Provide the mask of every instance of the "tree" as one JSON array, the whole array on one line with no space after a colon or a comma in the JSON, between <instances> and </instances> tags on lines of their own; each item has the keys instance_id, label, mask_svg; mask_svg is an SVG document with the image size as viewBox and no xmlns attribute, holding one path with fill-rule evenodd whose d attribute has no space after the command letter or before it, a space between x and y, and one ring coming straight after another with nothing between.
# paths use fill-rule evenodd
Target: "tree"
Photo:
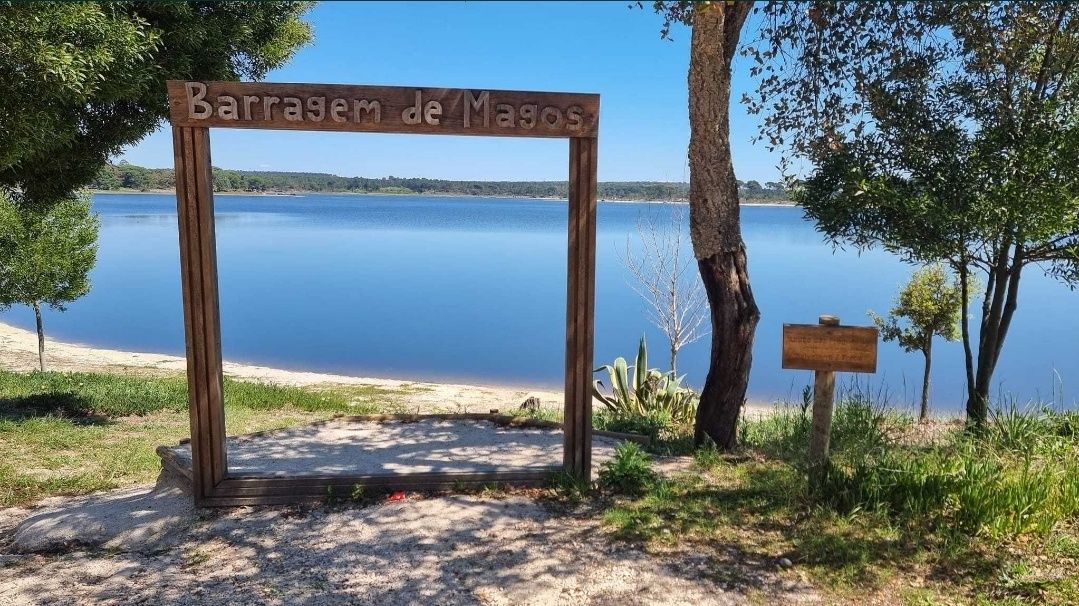
<instances>
[{"instance_id":1,"label":"tree","mask_svg":"<svg viewBox=\"0 0 1079 606\"><path fill-rule=\"evenodd\" d=\"M944 262L959 276L963 307L961 319L966 369L968 422L977 427L985 422L992 378L1017 307L1023 269L1036 265L1070 285L1079 284L1079 10L1079 4L1046 2L868 3L769 2L759 41L749 52L758 62L759 85L749 109L766 114L762 134L772 146L815 167L795 196L828 239L861 247L881 246L914 263ZM967 304L975 271L985 275L977 340L969 327Z\"/></svg>"},{"instance_id":2,"label":"tree","mask_svg":"<svg viewBox=\"0 0 1079 606\"><path fill-rule=\"evenodd\" d=\"M751 1L721 2L657 1L653 7L664 16L663 36L669 35L671 23L682 22L692 26L688 81L690 129L689 157L690 177L690 229L693 248L709 303L712 338L709 369L702 391L695 422L695 441L699 444L708 436L722 449L731 450L736 444L738 419L745 402L755 329L760 315L749 282L745 248L741 233L738 188L733 169L729 137L729 114L732 60L739 44L741 29L753 5Z\"/></svg>"},{"instance_id":3,"label":"tree","mask_svg":"<svg viewBox=\"0 0 1079 606\"><path fill-rule=\"evenodd\" d=\"M66 304L85 295L90 289L89 273L96 261L99 220L91 211L89 196L83 195L66 199L42 211L17 203L18 194L0 192L0 310L15 304L26 305L34 309L38 339L40 371L45 372L44 348L45 341L41 307L45 305L63 312Z\"/></svg>"},{"instance_id":4,"label":"tree","mask_svg":"<svg viewBox=\"0 0 1079 606\"><path fill-rule=\"evenodd\" d=\"M747 197L752 198L758 198L762 196L764 192L764 189L758 181L754 180L750 180L745 183L745 189Z\"/></svg>"},{"instance_id":5,"label":"tree","mask_svg":"<svg viewBox=\"0 0 1079 606\"><path fill-rule=\"evenodd\" d=\"M637 281L634 289L650 307L649 316L652 323L663 332L668 341L671 373L677 376L677 356L682 348L708 334L702 327L706 319L707 303L699 276L685 260L682 248L684 214L679 206L670 205L670 217L658 223L653 216L639 217L637 227L641 248L636 254L628 241L623 263Z\"/></svg>"},{"instance_id":6,"label":"tree","mask_svg":"<svg viewBox=\"0 0 1079 606\"><path fill-rule=\"evenodd\" d=\"M167 115L165 79L203 79L208 80L257 79L288 60L297 48L310 40L312 30L301 19L310 2L180 2L174 0L163 2L0 3L0 80L5 83L0 89L0 132L4 133L0 147L0 186L21 191L20 203L41 206L62 200L94 179L110 157L155 129Z\"/></svg>"},{"instance_id":7,"label":"tree","mask_svg":"<svg viewBox=\"0 0 1079 606\"><path fill-rule=\"evenodd\" d=\"M886 341L896 341L907 352L920 351L924 358L924 366L919 415L919 419L924 422L928 417L933 338L938 335L948 341L956 341L961 337L960 318L962 306L962 289L957 280L951 279L944 267L938 264L916 270L910 280L901 290L887 320L870 311L869 315L880 329L882 338Z\"/></svg>"}]
</instances>

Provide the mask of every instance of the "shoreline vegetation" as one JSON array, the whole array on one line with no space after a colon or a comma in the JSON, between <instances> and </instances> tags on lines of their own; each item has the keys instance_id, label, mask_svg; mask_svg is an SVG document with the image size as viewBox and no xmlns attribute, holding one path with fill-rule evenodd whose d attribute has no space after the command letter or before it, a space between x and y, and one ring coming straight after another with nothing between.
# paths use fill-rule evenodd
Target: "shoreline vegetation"
<instances>
[{"instance_id":1,"label":"shoreline vegetation","mask_svg":"<svg viewBox=\"0 0 1079 606\"><path fill-rule=\"evenodd\" d=\"M318 194L379 195L412 195L456 197L487 197L562 200L567 198L567 181L457 181L440 179L388 177L375 178L359 177L346 177L325 173L231 170L214 167L214 194L284 196ZM123 162L109 165L88 186L95 193L173 193L175 183L174 170L169 168L146 168ZM688 182L636 182L598 182L598 199L603 202L688 202ZM779 182L767 182L763 185L756 181L739 181L739 194L743 205L793 205L785 188Z\"/></svg>"}]
</instances>

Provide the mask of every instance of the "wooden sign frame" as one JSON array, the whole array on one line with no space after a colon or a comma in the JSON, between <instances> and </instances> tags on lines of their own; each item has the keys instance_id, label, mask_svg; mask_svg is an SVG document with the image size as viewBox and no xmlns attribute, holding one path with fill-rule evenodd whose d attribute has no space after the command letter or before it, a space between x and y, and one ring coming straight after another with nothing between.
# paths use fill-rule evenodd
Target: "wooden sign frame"
<instances>
[{"instance_id":1,"label":"wooden sign frame","mask_svg":"<svg viewBox=\"0 0 1079 606\"><path fill-rule=\"evenodd\" d=\"M782 368L837 372L876 373L878 329L874 327L822 324L784 324L782 338Z\"/></svg>"},{"instance_id":2,"label":"wooden sign frame","mask_svg":"<svg viewBox=\"0 0 1079 606\"><path fill-rule=\"evenodd\" d=\"M488 90L336 85L169 81L168 86L174 148L191 431L193 497L197 506L228 506L289 503L322 499L331 491L347 494L358 486L374 490L430 490L493 484L538 484L560 470L589 481L591 474L592 418L591 378L593 365L597 163L599 95ZM449 472L381 475L331 475L261 476L230 474L227 464L216 243L209 132L211 127L569 138L568 245L563 466L549 469L466 473ZM374 116L376 101L380 119Z\"/></svg>"}]
</instances>

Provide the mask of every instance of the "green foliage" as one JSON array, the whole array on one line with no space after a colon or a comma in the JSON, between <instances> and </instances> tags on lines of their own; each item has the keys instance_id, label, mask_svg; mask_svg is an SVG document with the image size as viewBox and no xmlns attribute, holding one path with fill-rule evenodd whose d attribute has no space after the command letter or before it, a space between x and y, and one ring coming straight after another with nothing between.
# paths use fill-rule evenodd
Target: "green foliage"
<instances>
[{"instance_id":1,"label":"green foliage","mask_svg":"<svg viewBox=\"0 0 1079 606\"><path fill-rule=\"evenodd\" d=\"M454 181L439 179L395 177L345 177L324 173L233 170L213 167L214 190L220 192L295 192L435 194L547 198L566 198L568 191L566 181ZM175 186L174 170L170 168L147 168L122 162L104 166L89 184L90 188L104 191L130 189L140 190L171 189ZM599 182L598 194L601 199L663 201L682 201L688 197L688 182ZM782 183L770 182L761 191L745 192L741 197L747 201L787 201L789 196ZM739 181L740 188L746 187Z\"/></svg>"},{"instance_id":2,"label":"green foliage","mask_svg":"<svg viewBox=\"0 0 1079 606\"><path fill-rule=\"evenodd\" d=\"M1034 429L1017 442L1000 440L1005 434L990 432L981 437L957 436L948 442L918 451L898 448L866 452L861 459L833 466L822 490L833 505L844 512L859 508L881 509L900 523L929 525L937 531L965 536L986 535L997 538L1031 534L1046 535L1059 523L1072 520L1079 511L1079 443L1074 438L1057 436L1052 429L1057 423L1051 412L1046 417L1027 417Z\"/></svg>"},{"instance_id":3,"label":"green foliage","mask_svg":"<svg viewBox=\"0 0 1079 606\"><path fill-rule=\"evenodd\" d=\"M613 364L596 368L595 373L605 369L611 381L611 394L606 394L602 381L596 380L593 385L593 396L603 403L615 417L660 418L666 417L679 424L693 423L698 397L694 391L681 385L682 377L675 376L673 372L664 373L656 369L649 369L647 363L647 348L645 338L641 337L634 367L629 367L623 357L616 358Z\"/></svg>"},{"instance_id":4,"label":"green foliage","mask_svg":"<svg viewBox=\"0 0 1079 606\"><path fill-rule=\"evenodd\" d=\"M96 261L99 220L92 212L88 196L84 195L66 199L46 209L36 210L17 203L21 196L0 191L0 310L15 303L33 306L44 304L63 311L65 304L84 296L90 289L89 273Z\"/></svg>"},{"instance_id":5,"label":"green foliage","mask_svg":"<svg viewBox=\"0 0 1079 606\"><path fill-rule=\"evenodd\" d=\"M566 181L453 181L438 179L393 177L345 177L324 173L233 170L213 167L214 190L220 192L295 192L436 194L552 198L565 198L568 194ZM90 188L103 191L129 189L141 190L172 189L175 185L174 171L170 168L147 168L122 162L104 166L89 184ZM681 201L688 197L688 182L599 182L597 195L602 199L662 201ZM740 196L745 201L766 201L777 202L790 200L783 183L769 182L761 189L751 191L739 180Z\"/></svg>"},{"instance_id":6,"label":"green foliage","mask_svg":"<svg viewBox=\"0 0 1079 606\"><path fill-rule=\"evenodd\" d=\"M601 485L618 493L634 496L640 494L656 480L656 473L652 470L650 457L643 451L637 443L625 441L616 446L613 458L604 463L599 474L599 481Z\"/></svg>"},{"instance_id":7,"label":"green foliage","mask_svg":"<svg viewBox=\"0 0 1079 606\"><path fill-rule=\"evenodd\" d=\"M5 134L0 156L0 186L21 190L30 206L53 204L91 181L112 155L150 133L167 115L164 81L170 79L232 80L260 78L273 68L284 64L311 36L310 27L300 19L310 2L183 2L174 0L159 2L2 3L0 17L0 77L5 85L0 91L0 131Z\"/></svg>"},{"instance_id":8,"label":"green foliage","mask_svg":"<svg viewBox=\"0 0 1079 606\"><path fill-rule=\"evenodd\" d=\"M549 487L550 491L550 496L557 500L570 504L577 504L589 497L592 487L590 483L579 477L564 471L560 471L552 476Z\"/></svg>"},{"instance_id":9,"label":"green foliage","mask_svg":"<svg viewBox=\"0 0 1079 606\"><path fill-rule=\"evenodd\" d=\"M919 263L944 262L964 281L971 272L985 272L979 342L970 348L968 362L977 369L967 374L969 421L984 423L992 378L1017 305L1021 272L1033 264L1069 284L1079 283L1079 39L1079 4L1046 2L848 3L773 2L766 5L761 37L748 51L757 61L758 93L750 99L750 110L766 114L762 134L772 146L811 163L816 169L794 196L828 239L861 247L881 246Z\"/></svg>"},{"instance_id":10,"label":"green foliage","mask_svg":"<svg viewBox=\"0 0 1079 606\"><path fill-rule=\"evenodd\" d=\"M957 538L984 535L999 539L1029 534L1046 535L1059 523L1072 521L1079 512L1079 435L1073 432L1079 418L1074 412L1024 411L1011 408L995 412L984 430L976 435L955 428L936 441L911 439L911 419L886 410L863 394L856 394L837 405L833 426L830 467L813 497L842 514L864 511L879 512L896 523ZM805 408L786 408L772 416L748 423L744 438L746 445L787 461L804 473L811 421Z\"/></svg>"},{"instance_id":11,"label":"green foliage","mask_svg":"<svg viewBox=\"0 0 1079 606\"><path fill-rule=\"evenodd\" d=\"M654 444L668 433L676 431L677 427L668 413L661 411L655 411L643 414L623 414L615 413L605 409L601 409L594 412L593 417L593 424L596 429L648 436Z\"/></svg>"},{"instance_id":12,"label":"green foliage","mask_svg":"<svg viewBox=\"0 0 1079 606\"><path fill-rule=\"evenodd\" d=\"M605 513L604 522L620 538L700 553L734 553L732 561L708 561L708 570L717 575L750 554L785 556L822 591L838 590L837 599L914 584L910 603L1073 604L1079 593L1079 579L1073 568L1079 549L1075 523L1079 518L1079 414L1041 409L1023 410L1012 407L995 412L979 436L965 430L961 423L919 425L908 416L887 411L885 398L856 389L841 395L835 414L832 448L833 464L823 491L810 488L806 459L810 422L808 406L796 402L744 423L742 443L750 450L739 461L721 457L710 447L697 452L694 471L650 484L637 498L613 501ZM735 577L727 582L753 588L753 580Z\"/></svg>"},{"instance_id":13,"label":"green foliage","mask_svg":"<svg viewBox=\"0 0 1079 606\"><path fill-rule=\"evenodd\" d=\"M897 438L910 428L910 419L889 409L886 402L863 389L854 386L840 395L834 411L830 441L830 451L833 459L843 459L849 452L854 459L866 452L888 449L897 443ZM745 423L741 439L746 446L790 463L801 470L808 471L807 455L812 423L811 412L812 391L808 389L803 393L803 400L799 405L784 404L776 408L773 413Z\"/></svg>"},{"instance_id":14,"label":"green foliage","mask_svg":"<svg viewBox=\"0 0 1079 606\"><path fill-rule=\"evenodd\" d=\"M905 351L926 351L932 338L937 335L948 341L957 341L960 337L960 319L962 300L960 285L954 280L950 280L944 267L938 264L917 270L900 292L895 305L890 311L888 320L870 312L871 317L880 329L882 338L886 341L897 341Z\"/></svg>"}]
</instances>

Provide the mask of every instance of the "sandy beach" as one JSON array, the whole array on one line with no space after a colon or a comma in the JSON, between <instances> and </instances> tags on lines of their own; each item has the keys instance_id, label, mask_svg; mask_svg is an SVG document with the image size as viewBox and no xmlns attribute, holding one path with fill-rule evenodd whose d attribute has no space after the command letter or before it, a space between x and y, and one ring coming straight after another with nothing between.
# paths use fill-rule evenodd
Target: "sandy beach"
<instances>
[{"instance_id":1,"label":"sandy beach","mask_svg":"<svg viewBox=\"0 0 1079 606\"><path fill-rule=\"evenodd\" d=\"M367 385L390 389L404 388L403 404L412 412L488 412L493 409L508 412L520 406L527 398L536 397L546 408L561 408L563 400L562 391L538 389L517 385L487 385L439 383L398 379L363 377L325 373L297 371L225 361L224 374L234 379L297 386ZM76 372L113 372L133 374L146 373L160 375L186 372L186 358L162 353L122 351L51 340L47 337L45 353L46 365L49 370ZM38 368L37 338L34 332L0 322L0 368L16 371L31 371ZM747 405L746 414L757 415L774 410L769 403L753 402Z\"/></svg>"},{"instance_id":2,"label":"sandy beach","mask_svg":"<svg viewBox=\"0 0 1079 606\"><path fill-rule=\"evenodd\" d=\"M224 374L235 379L298 386L339 385L367 385L390 389L406 388L405 405L410 409L426 412L487 412L495 408L505 412L518 407L529 397L537 397L545 407L556 407L562 405L562 392L537 390L522 386L488 385L471 385L360 377L335 374L294 371L225 361ZM173 374L186 372L186 358L167 354L124 351L46 340L46 365L49 370L68 371ZM37 368L37 338L34 332L0 323L0 368L18 371L31 371Z\"/></svg>"}]
</instances>

